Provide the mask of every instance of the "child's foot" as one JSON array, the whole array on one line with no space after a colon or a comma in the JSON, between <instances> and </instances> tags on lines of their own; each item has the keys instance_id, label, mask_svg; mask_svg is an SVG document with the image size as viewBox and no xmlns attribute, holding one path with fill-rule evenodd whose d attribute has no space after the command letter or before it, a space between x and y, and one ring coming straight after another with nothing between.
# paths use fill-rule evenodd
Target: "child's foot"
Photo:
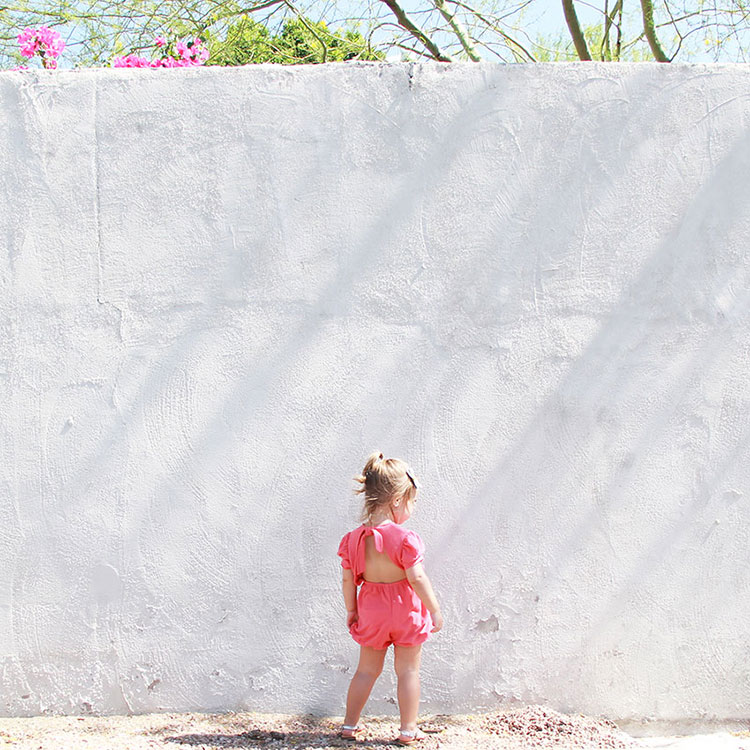
<instances>
[{"instance_id":1,"label":"child's foot","mask_svg":"<svg viewBox=\"0 0 750 750\"><path fill-rule=\"evenodd\" d=\"M343 725L341 730L339 733L339 738L349 741L356 741L358 738L358 734L361 733L362 729L359 725L351 726Z\"/></svg>"},{"instance_id":2,"label":"child's foot","mask_svg":"<svg viewBox=\"0 0 750 750\"><path fill-rule=\"evenodd\" d=\"M396 742L400 745L408 746L425 739L425 735L418 729L408 730L401 729Z\"/></svg>"}]
</instances>

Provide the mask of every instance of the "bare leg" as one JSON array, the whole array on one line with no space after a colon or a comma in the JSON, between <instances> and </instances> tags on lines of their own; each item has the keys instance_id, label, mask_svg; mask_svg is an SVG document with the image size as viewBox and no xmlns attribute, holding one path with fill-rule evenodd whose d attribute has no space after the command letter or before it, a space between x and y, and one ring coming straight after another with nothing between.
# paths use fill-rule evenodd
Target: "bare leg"
<instances>
[{"instance_id":1,"label":"bare leg","mask_svg":"<svg viewBox=\"0 0 750 750\"><path fill-rule=\"evenodd\" d=\"M376 649L360 645L360 656L357 670L351 681L347 696L346 713L344 724L348 726L355 726L359 720L362 711L368 699L373 686L378 677L382 672L386 649Z\"/></svg>"},{"instance_id":2,"label":"bare leg","mask_svg":"<svg viewBox=\"0 0 750 750\"><path fill-rule=\"evenodd\" d=\"M419 673L421 657L421 645L408 647L394 645L394 665L397 676L398 684L397 694L401 720L401 730L412 731L416 730L416 725L419 706L420 690L420 678Z\"/></svg>"}]
</instances>

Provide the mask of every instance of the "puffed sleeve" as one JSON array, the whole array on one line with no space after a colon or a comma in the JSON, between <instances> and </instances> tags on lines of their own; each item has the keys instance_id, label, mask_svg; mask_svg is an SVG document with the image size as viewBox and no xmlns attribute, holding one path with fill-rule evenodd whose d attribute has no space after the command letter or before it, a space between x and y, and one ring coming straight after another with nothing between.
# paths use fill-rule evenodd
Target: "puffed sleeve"
<instances>
[{"instance_id":1,"label":"puffed sleeve","mask_svg":"<svg viewBox=\"0 0 750 750\"><path fill-rule=\"evenodd\" d=\"M399 564L404 569L410 568L423 561L425 548L420 536L416 532L409 530L405 536L401 545L399 557Z\"/></svg>"},{"instance_id":2,"label":"puffed sleeve","mask_svg":"<svg viewBox=\"0 0 750 750\"><path fill-rule=\"evenodd\" d=\"M350 531L342 539L339 546L338 551L338 555L342 558L341 562L342 568L347 569L351 569L351 563L349 559L349 543Z\"/></svg>"}]
</instances>

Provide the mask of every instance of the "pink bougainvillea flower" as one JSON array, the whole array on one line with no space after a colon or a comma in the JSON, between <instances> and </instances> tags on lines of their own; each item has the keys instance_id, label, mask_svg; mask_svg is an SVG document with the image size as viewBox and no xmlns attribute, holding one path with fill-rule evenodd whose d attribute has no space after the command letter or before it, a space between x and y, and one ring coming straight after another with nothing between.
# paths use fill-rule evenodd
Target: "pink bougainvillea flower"
<instances>
[{"instance_id":1,"label":"pink bougainvillea flower","mask_svg":"<svg viewBox=\"0 0 750 750\"><path fill-rule=\"evenodd\" d=\"M165 37L161 36L157 36L154 41L156 46L160 48L164 47L167 43L167 41Z\"/></svg>"},{"instance_id":2,"label":"pink bougainvillea flower","mask_svg":"<svg viewBox=\"0 0 750 750\"><path fill-rule=\"evenodd\" d=\"M196 64L204 64L209 58L210 54L209 49L201 44L198 51L197 56Z\"/></svg>"},{"instance_id":3,"label":"pink bougainvillea flower","mask_svg":"<svg viewBox=\"0 0 750 750\"><path fill-rule=\"evenodd\" d=\"M209 57L209 51L200 38L197 37L189 41L178 41L175 48L180 57L190 65L202 65Z\"/></svg>"},{"instance_id":4,"label":"pink bougainvillea flower","mask_svg":"<svg viewBox=\"0 0 750 750\"><path fill-rule=\"evenodd\" d=\"M175 48L179 58L168 55L152 60L133 54L113 58L111 67L166 68L189 67L203 65L209 56L209 50L198 37L192 40L181 40L176 43ZM155 41L159 47L163 46L160 42L166 43L166 39L162 37L156 37Z\"/></svg>"},{"instance_id":5,"label":"pink bougainvillea flower","mask_svg":"<svg viewBox=\"0 0 750 750\"><path fill-rule=\"evenodd\" d=\"M149 67L156 68L161 68L159 67L168 68L183 67L185 63L181 60L177 60L172 57L166 57L158 59L151 62L151 66Z\"/></svg>"},{"instance_id":6,"label":"pink bougainvillea flower","mask_svg":"<svg viewBox=\"0 0 750 750\"><path fill-rule=\"evenodd\" d=\"M21 54L25 57L31 58L35 55L39 45L36 36L36 31L28 27L17 35L17 39L21 48Z\"/></svg>"},{"instance_id":7,"label":"pink bougainvillea flower","mask_svg":"<svg viewBox=\"0 0 750 750\"><path fill-rule=\"evenodd\" d=\"M65 48L65 43L58 31L42 26L36 29L26 28L17 36L22 56L30 59L37 54L41 55L43 67L54 70L57 66L56 60Z\"/></svg>"},{"instance_id":8,"label":"pink bougainvillea flower","mask_svg":"<svg viewBox=\"0 0 750 750\"><path fill-rule=\"evenodd\" d=\"M37 37L44 50L45 55L54 59L58 57L65 47L65 43L58 31L42 26L37 31Z\"/></svg>"},{"instance_id":9,"label":"pink bougainvillea flower","mask_svg":"<svg viewBox=\"0 0 750 750\"><path fill-rule=\"evenodd\" d=\"M121 67L132 68L139 68L150 67L150 61L146 58L133 54L128 54L130 55L119 57L115 57L112 62L112 67L121 68Z\"/></svg>"}]
</instances>

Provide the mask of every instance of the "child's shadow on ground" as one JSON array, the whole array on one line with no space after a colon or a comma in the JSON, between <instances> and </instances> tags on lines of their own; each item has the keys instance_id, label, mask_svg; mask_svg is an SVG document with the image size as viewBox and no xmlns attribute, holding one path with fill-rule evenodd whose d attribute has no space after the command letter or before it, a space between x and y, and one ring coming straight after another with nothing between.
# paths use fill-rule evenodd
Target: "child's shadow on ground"
<instances>
[{"instance_id":1,"label":"child's shadow on ground","mask_svg":"<svg viewBox=\"0 0 750 750\"><path fill-rule=\"evenodd\" d=\"M286 732L259 730L250 730L245 732L234 734L211 733L207 734L189 734L163 737L163 741L184 745L225 747L232 748L265 748L281 750L285 748L294 748L300 750L306 748L351 747L354 743L358 748L371 747L392 747L396 744L391 740L372 738L363 739L355 743L340 738L334 734L321 734L321 732L291 731Z\"/></svg>"}]
</instances>

